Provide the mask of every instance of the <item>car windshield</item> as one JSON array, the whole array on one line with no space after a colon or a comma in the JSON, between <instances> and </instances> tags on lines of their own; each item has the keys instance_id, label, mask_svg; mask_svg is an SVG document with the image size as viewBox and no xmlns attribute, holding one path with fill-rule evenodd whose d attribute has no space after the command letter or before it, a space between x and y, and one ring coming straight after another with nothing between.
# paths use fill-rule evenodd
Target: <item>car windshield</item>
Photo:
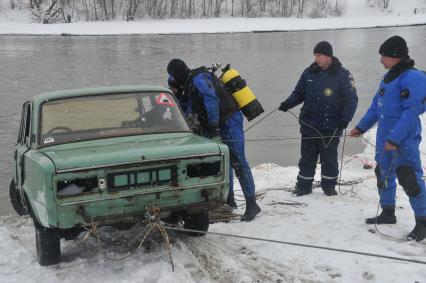
<instances>
[{"instance_id":1,"label":"car windshield","mask_svg":"<svg viewBox=\"0 0 426 283\"><path fill-rule=\"evenodd\" d=\"M137 93L107 94L82 97L75 97L45 102L42 107L39 145L44 146L79 141L122 136L138 135L171 132L186 132L190 130L174 98L168 93Z\"/></svg>"}]
</instances>

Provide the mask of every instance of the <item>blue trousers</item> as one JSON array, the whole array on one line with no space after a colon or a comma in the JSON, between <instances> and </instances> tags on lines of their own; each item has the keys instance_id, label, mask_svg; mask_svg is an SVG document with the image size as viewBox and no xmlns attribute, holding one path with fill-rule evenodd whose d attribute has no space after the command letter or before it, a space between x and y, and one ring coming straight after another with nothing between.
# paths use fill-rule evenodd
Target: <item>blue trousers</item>
<instances>
[{"instance_id":1,"label":"blue trousers","mask_svg":"<svg viewBox=\"0 0 426 283\"><path fill-rule=\"evenodd\" d=\"M238 179L245 197L246 198L255 196L255 187L252 173L245 156L244 136L243 127L243 117L241 113L237 112L226 121L220 128L222 142L228 146L231 158L230 177L230 186L229 191L233 193L233 168Z\"/></svg>"},{"instance_id":2,"label":"blue trousers","mask_svg":"<svg viewBox=\"0 0 426 283\"><path fill-rule=\"evenodd\" d=\"M410 203L416 217L426 218L426 190L425 183L423 179L423 172L420 158L419 145L420 141L413 140L394 151L385 151L384 148L376 148L376 158L377 166L376 170L378 190L380 198L381 208L394 208L396 204L396 177L404 190L414 188L414 193L408 192ZM413 178L406 174L400 172L398 177L398 170L404 167L408 168L412 173ZM403 186L407 179L413 179L411 184Z\"/></svg>"},{"instance_id":3,"label":"blue trousers","mask_svg":"<svg viewBox=\"0 0 426 283\"><path fill-rule=\"evenodd\" d=\"M324 138L324 142L319 138L311 138L306 136L302 136L301 147L301 157L298 165L299 169L299 174L297 178L297 185L299 190L306 191L312 191L312 183L314 179L317 161L319 155L321 163L321 187L324 189L331 189L335 187L338 177L338 147L340 139L337 137L330 142L330 138ZM324 143L329 146L324 147Z\"/></svg>"}]
</instances>

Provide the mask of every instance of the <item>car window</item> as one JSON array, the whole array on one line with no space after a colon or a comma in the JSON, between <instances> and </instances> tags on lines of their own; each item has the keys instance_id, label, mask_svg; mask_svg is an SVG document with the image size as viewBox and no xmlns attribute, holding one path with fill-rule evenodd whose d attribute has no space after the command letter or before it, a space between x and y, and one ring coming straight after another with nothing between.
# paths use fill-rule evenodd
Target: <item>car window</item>
<instances>
[{"instance_id":1,"label":"car window","mask_svg":"<svg viewBox=\"0 0 426 283\"><path fill-rule=\"evenodd\" d=\"M25 107L26 115L25 119L26 119L25 125L24 140L25 144L28 146L30 146L31 142L31 138L30 140L31 134L31 105L29 102Z\"/></svg>"},{"instance_id":2,"label":"car window","mask_svg":"<svg viewBox=\"0 0 426 283\"><path fill-rule=\"evenodd\" d=\"M120 136L137 135L171 132L181 132L190 130L174 98L168 93L126 93L124 94L110 94L68 98L46 102L42 105L39 144L45 146L62 143Z\"/></svg>"},{"instance_id":3,"label":"car window","mask_svg":"<svg viewBox=\"0 0 426 283\"><path fill-rule=\"evenodd\" d=\"M21 120L18 137L18 144L25 144L29 146L30 146L31 126L31 106L30 102L26 102L23 106L22 111Z\"/></svg>"},{"instance_id":4,"label":"car window","mask_svg":"<svg viewBox=\"0 0 426 283\"><path fill-rule=\"evenodd\" d=\"M20 121L20 126L19 130L17 143L20 144L22 144L24 140L25 127L26 119L26 107L28 103L29 102L25 102L22 108L21 120Z\"/></svg>"}]
</instances>

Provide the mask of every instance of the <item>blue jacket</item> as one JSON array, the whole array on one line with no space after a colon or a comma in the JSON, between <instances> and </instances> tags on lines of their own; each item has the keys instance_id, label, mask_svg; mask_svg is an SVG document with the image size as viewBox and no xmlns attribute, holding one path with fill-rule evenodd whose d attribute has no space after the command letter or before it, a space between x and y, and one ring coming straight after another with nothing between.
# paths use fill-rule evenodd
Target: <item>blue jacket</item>
<instances>
[{"instance_id":1,"label":"blue jacket","mask_svg":"<svg viewBox=\"0 0 426 283\"><path fill-rule=\"evenodd\" d=\"M211 80L211 75L207 73L202 72L196 75L195 75L192 82L193 86L193 90L191 98L196 103L202 104L201 107L205 109L206 120L207 124L213 125L214 124L219 125L219 98L216 94L215 88Z\"/></svg>"},{"instance_id":2,"label":"blue jacket","mask_svg":"<svg viewBox=\"0 0 426 283\"><path fill-rule=\"evenodd\" d=\"M412 139L421 139L421 123L419 117L425 110L426 94L426 73L410 68L400 74L390 82L386 82L386 78L391 71L387 73L381 82L378 90L374 97L370 107L364 116L356 127L362 132L364 132L371 128L377 121L378 123L376 142L377 150L383 149L386 141L399 147L411 144Z\"/></svg>"},{"instance_id":3,"label":"blue jacket","mask_svg":"<svg viewBox=\"0 0 426 283\"><path fill-rule=\"evenodd\" d=\"M205 69L202 67L191 71L189 81L185 88L185 95L191 100L186 107L190 108L186 111L198 114L199 123L205 128L209 128L222 126L225 122L237 112L239 112L238 106L231 94L229 94L224 86L215 75Z\"/></svg>"},{"instance_id":4,"label":"blue jacket","mask_svg":"<svg viewBox=\"0 0 426 283\"><path fill-rule=\"evenodd\" d=\"M339 60L333 56L333 63L325 70L321 70L315 62L303 72L293 92L285 101L290 109L303 102L299 118L302 122L300 122L302 135L309 136L318 136L317 132L303 123L304 122L315 128L323 134L331 134L338 128L345 128L352 119L357 107L358 99L353 77L349 71L343 68ZM341 129L336 134L341 135Z\"/></svg>"}]
</instances>

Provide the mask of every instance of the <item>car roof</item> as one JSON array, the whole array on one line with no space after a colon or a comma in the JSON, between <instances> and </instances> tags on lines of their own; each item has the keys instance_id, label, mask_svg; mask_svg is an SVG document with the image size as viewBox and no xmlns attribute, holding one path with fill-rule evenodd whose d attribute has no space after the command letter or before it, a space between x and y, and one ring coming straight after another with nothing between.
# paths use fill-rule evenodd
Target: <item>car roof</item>
<instances>
[{"instance_id":1,"label":"car roof","mask_svg":"<svg viewBox=\"0 0 426 283\"><path fill-rule=\"evenodd\" d=\"M41 93L33 97L32 101L37 106L42 103L48 101L63 98L75 97L82 96L87 96L99 94L127 93L138 92L170 92L170 89L160 86L134 85L122 85L118 86L106 86L85 88L75 89L70 89L58 91L47 92Z\"/></svg>"}]
</instances>

